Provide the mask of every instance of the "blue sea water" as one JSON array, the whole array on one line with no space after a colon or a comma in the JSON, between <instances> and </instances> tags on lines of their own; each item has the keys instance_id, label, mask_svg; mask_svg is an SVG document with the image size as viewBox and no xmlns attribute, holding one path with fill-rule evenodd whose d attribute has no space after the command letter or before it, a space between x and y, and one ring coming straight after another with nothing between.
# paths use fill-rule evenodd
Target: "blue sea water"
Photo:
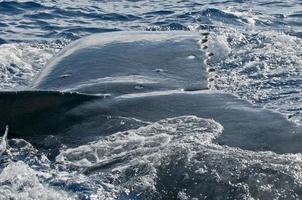
<instances>
[{"instance_id":1,"label":"blue sea water","mask_svg":"<svg viewBox=\"0 0 302 200\"><path fill-rule=\"evenodd\" d=\"M209 32L208 48L219 48L219 53L207 64L211 67L210 78L212 90L222 90L236 95L253 103L281 113L296 124L302 124L302 2L298 0L278 1L257 0L253 1L233 1L135 0L90 0L86 1L74 0L55 0L25 1L0 1L0 89L7 90L26 88L43 66L63 48L74 40L96 33L127 30L144 31L180 30ZM208 121L208 126L214 130L195 145L193 144L185 149L184 157L179 157L179 162L186 163L187 169L178 169L176 165L169 176L166 171L170 166L158 166L156 160L173 160L176 155L175 148L182 145L182 141L187 139L185 135L180 139L170 135L166 136L163 129L158 134L170 141L165 150L161 149L146 155L139 153L138 157L109 170L87 175L78 171L75 166L90 166L92 162L89 158L99 159L96 150L106 147L108 151L103 162L116 158L110 156L111 143L102 140L72 149L65 149L56 157L56 162L50 160L27 142L20 139L9 140L11 154L1 157L0 192L0 199L159 199L225 199L302 199L302 183L301 154L287 154L281 155L270 152L254 152L218 145L210 142L221 133L220 125L212 121ZM167 182L172 175L181 180L191 176L201 185L198 198L192 182L178 189L173 188L176 183L172 181L170 190L165 194L159 185ZM155 142L150 134L156 124L152 124L141 130L132 130L133 135L145 135L146 139ZM202 120L189 117L179 119L181 126L187 127L184 121L189 121L196 126L206 123ZM127 173L137 173L132 179L125 181ZM174 121L161 122L173 127ZM193 155L202 159L188 159ZM175 191L174 197L169 195L171 191ZM117 132L115 138L123 137ZM126 142L131 142L131 138L127 138ZM198 144L199 151L194 150ZM144 152L143 146L139 151Z\"/></svg>"}]
</instances>

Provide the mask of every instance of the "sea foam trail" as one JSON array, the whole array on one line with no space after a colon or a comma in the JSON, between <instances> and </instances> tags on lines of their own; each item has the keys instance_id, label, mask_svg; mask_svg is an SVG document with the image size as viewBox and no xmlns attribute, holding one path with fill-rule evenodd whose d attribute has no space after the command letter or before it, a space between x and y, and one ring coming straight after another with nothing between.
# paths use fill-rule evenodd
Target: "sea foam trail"
<instances>
[{"instance_id":1,"label":"sea foam trail","mask_svg":"<svg viewBox=\"0 0 302 200\"><path fill-rule=\"evenodd\" d=\"M223 128L220 124L212 120L204 119L193 116L183 116L174 118L165 119L147 126L123 132L119 132L83 146L62 151L56 158L57 162L83 172L91 181L96 182L102 179L102 185L114 194L115 198L164 199L170 198L177 199L271 199L277 198L286 199L299 199L301 195L302 172L301 163L302 158L300 154L279 155L271 152L254 152L218 145L212 142L222 133Z\"/></svg>"}]
</instances>

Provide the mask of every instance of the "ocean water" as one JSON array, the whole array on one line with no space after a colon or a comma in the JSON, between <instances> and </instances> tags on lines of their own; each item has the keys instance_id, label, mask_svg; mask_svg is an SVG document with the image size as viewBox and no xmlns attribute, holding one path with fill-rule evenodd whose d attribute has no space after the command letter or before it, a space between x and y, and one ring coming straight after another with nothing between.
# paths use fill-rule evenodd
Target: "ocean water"
<instances>
[{"instance_id":1,"label":"ocean water","mask_svg":"<svg viewBox=\"0 0 302 200\"><path fill-rule=\"evenodd\" d=\"M168 31L181 30L210 33L206 44L209 51L219 51L208 61L210 89L227 92L260 106L279 112L298 125L302 125L302 4L299 0L277 1L232 1L122 0L102 1L58 0L25 1L0 1L0 90L19 90L26 89L40 70L63 48L77 39L97 33L126 30L138 31ZM302 157L301 153L291 154L279 154L268 151L251 151L217 144L213 141L223 133L223 126L216 121L190 116L168 118L154 123L144 122L142 127L116 133L86 144L71 148L62 148L56 157L51 159L28 142L22 139L2 139L1 148L7 143L7 151L0 156L0 199L183 199L302 199ZM50 138L56 146L55 139ZM118 151L117 146L124 150Z\"/></svg>"}]
</instances>

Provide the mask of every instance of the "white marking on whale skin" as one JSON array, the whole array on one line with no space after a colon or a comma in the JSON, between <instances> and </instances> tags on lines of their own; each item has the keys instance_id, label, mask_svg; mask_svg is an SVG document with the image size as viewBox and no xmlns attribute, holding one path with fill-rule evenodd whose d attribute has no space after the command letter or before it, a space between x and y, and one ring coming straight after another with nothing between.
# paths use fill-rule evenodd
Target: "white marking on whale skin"
<instances>
[{"instance_id":1,"label":"white marking on whale skin","mask_svg":"<svg viewBox=\"0 0 302 200\"><path fill-rule=\"evenodd\" d=\"M155 96L165 96L175 94L210 94L215 93L215 92L208 90L203 90L189 91L185 91L185 89L179 89L177 90L173 90L159 91L149 92L141 93L129 94L121 95L115 98L117 100L129 99L136 98L148 97Z\"/></svg>"},{"instance_id":2,"label":"white marking on whale skin","mask_svg":"<svg viewBox=\"0 0 302 200\"><path fill-rule=\"evenodd\" d=\"M60 78L64 78L71 77L73 75L71 73L67 73L67 74L60 75Z\"/></svg>"},{"instance_id":3,"label":"white marking on whale skin","mask_svg":"<svg viewBox=\"0 0 302 200\"><path fill-rule=\"evenodd\" d=\"M63 90L64 91L70 91L77 90L91 86L102 83L126 83L145 84L152 84L159 83L161 79L153 77L148 76L136 75L128 75L130 76L126 76L108 77L100 78L80 83L75 86L74 87Z\"/></svg>"},{"instance_id":4,"label":"white marking on whale skin","mask_svg":"<svg viewBox=\"0 0 302 200\"><path fill-rule=\"evenodd\" d=\"M238 104L231 102L233 103L227 103L225 109L228 110L238 110L252 112L257 113L261 113L262 110L248 107Z\"/></svg>"},{"instance_id":5,"label":"white marking on whale skin","mask_svg":"<svg viewBox=\"0 0 302 200\"><path fill-rule=\"evenodd\" d=\"M138 85L133 87L137 90L142 90L144 87L142 85Z\"/></svg>"},{"instance_id":6,"label":"white marking on whale skin","mask_svg":"<svg viewBox=\"0 0 302 200\"><path fill-rule=\"evenodd\" d=\"M190 55L186 58L190 60L197 58L193 55Z\"/></svg>"},{"instance_id":7,"label":"white marking on whale skin","mask_svg":"<svg viewBox=\"0 0 302 200\"><path fill-rule=\"evenodd\" d=\"M154 71L160 73L160 72L164 72L165 70L158 68L159 69L155 69Z\"/></svg>"}]
</instances>

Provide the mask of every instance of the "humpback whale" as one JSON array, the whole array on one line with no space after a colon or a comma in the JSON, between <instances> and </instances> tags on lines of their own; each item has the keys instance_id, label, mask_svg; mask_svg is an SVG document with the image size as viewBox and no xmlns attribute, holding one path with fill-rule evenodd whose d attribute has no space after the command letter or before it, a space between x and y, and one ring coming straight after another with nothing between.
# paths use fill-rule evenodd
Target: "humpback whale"
<instances>
[{"instance_id":1,"label":"humpback whale","mask_svg":"<svg viewBox=\"0 0 302 200\"><path fill-rule=\"evenodd\" d=\"M216 141L217 143L250 150L270 150L278 153L301 152L301 128L288 120L280 114L254 105L231 94L208 89L208 75L206 59L221 52L206 52L207 46L201 46L206 43L205 34L185 31L162 32L117 32L96 34L76 41L64 49L44 67L27 90L23 91L1 91L0 96L0 126L2 132L7 124L10 128L10 137L36 138L37 144L49 135L55 135L63 144L72 146L92 141L96 138L122 131L139 127L165 118L186 115L193 115L204 118L210 118L220 123L224 128L223 134Z\"/></svg>"}]
</instances>

